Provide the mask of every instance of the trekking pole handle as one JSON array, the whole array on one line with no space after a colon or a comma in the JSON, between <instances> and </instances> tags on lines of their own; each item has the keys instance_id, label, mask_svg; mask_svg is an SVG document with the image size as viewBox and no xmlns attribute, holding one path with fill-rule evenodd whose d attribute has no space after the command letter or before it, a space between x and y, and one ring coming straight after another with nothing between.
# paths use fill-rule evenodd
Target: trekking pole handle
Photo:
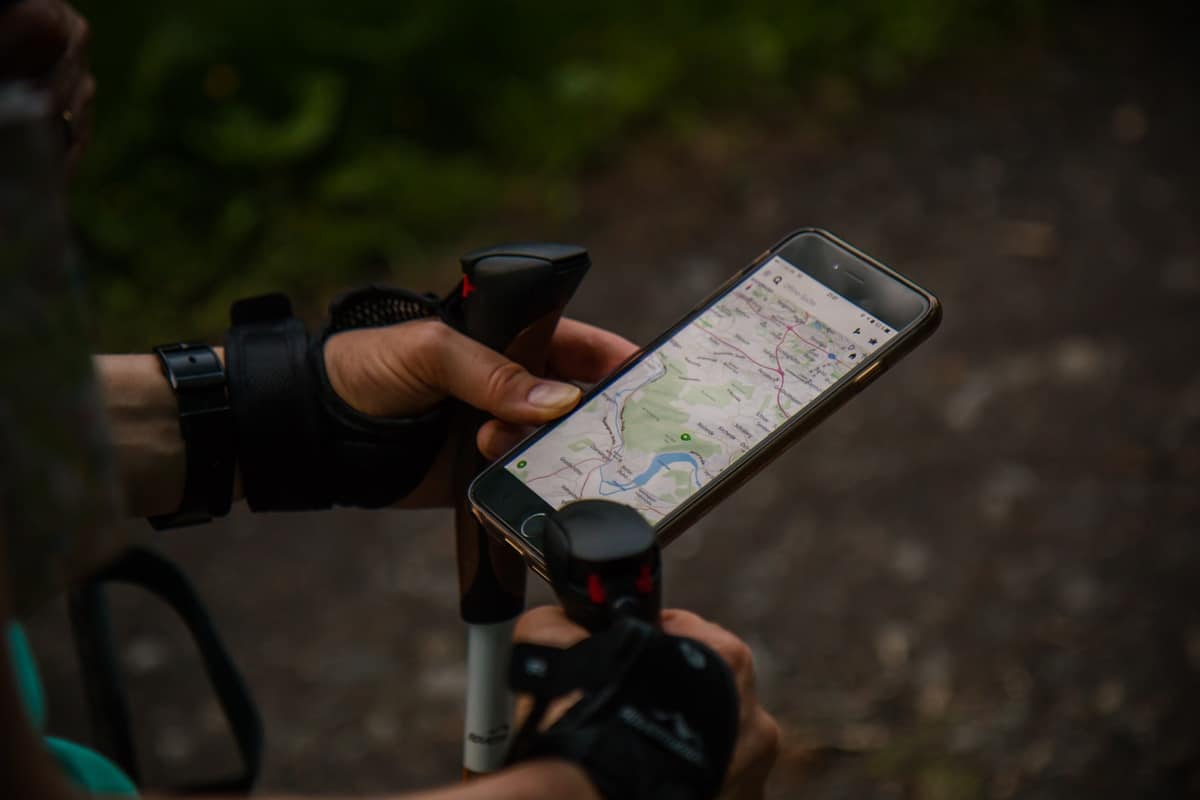
<instances>
[{"instance_id":1,"label":"trekking pole handle","mask_svg":"<svg viewBox=\"0 0 1200 800\"><path fill-rule=\"evenodd\" d=\"M582 500L567 505L548 515L545 525L545 554L547 570L553 587L568 617L593 633L606 628L619 616L630 615L658 627L662 605L662 566L660 549L652 526L634 508L606 500Z\"/></svg>"},{"instance_id":2,"label":"trekking pole handle","mask_svg":"<svg viewBox=\"0 0 1200 800\"><path fill-rule=\"evenodd\" d=\"M544 372L550 338L563 310L591 264L586 248L547 242L499 246L470 253L462 258L463 273L456 321L461 332L492 349L504 353L535 374ZM475 445L475 434L486 418L483 412L464 407L456 420L457 442L452 482L455 503L460 587L460 611L465 622L483 624L509 620L519 615L524 606L525 567L523 561L504 544L489 535L474 515L467 499L467 486L487 464Z\"/></svg>"}]
</instances>

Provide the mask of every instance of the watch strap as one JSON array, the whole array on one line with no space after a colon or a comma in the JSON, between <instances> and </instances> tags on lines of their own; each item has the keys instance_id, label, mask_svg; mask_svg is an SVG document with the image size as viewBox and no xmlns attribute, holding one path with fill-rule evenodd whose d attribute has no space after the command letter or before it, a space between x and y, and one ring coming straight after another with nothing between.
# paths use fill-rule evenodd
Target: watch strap
<instances>
[{"instance_id":1,"label":"watch strap","mask_svg":"<svg viewBox=\"0 0 1200 800\"><path fill-rule=\"evenodd\" d=\"M235 463L232 415L226 387L226 374L223 364L212 347L203 344L175 343L153 348L178 401L180 431L185 444L186 458L184 491L180 508L172 513L149 518L150 525L159 530L203 523L228 514L232 503Z\"/></svg>"}]
</instances>

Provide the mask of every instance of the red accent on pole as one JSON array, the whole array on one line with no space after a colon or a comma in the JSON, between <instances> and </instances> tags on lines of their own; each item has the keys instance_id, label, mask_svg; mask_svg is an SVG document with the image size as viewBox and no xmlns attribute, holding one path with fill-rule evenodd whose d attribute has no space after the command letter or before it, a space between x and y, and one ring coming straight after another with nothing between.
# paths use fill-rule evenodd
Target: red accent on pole
<instances>
[{"instance_id":1,"label":"red accent on pole","mask_svg":"<svg viewBox=\"0 0 1200 800\"><path fill-rule=\"evenodd\" d=\"M467 297L477 289L470 281L468 276L464 275L462 284L461 295L464 299Z\"/></svg>"},{"instance_id":2,"label":"red accent on pole","mask_svg":"<svg viewBox=\"0 0 1200 800\"><path fill-rule=\"evenodd\" d=\"M637 592L644 595L648 595L652 593L654 586L654 581L650 565L643 564L639 575L635 580L635 588Z\"/></svg>"},{"instance_id":3,"label":"red accent on pole","mask_svg":"<svg viewBox=\"0 0 1200 800\"><path fill-rule=\"evenodd\" d=\"M594 573L589 573L587 581L587 588L590 601L594 604L601 604L605 602L607 597L607 592L598 574Z\"/></svg>"}]
</instances>

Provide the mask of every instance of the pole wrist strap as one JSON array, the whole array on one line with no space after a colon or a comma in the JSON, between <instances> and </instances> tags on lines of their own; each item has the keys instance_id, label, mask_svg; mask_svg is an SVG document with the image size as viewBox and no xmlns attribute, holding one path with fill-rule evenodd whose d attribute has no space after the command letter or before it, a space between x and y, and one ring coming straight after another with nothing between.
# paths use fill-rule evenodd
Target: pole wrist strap
<instances>
[{"instance_id":1,"label":"pole wrist strap","mask_svg":"<svg viewBox=\"0 0 1200 800\"><path fill-rule=\"evenodd\" d=\"M337 505L375 508L394 504L417 485L426 473L445 437L446 413L440 406L421 416L409 418L383 418L364 415L343 402L331 386L324 365L324 341L332 334L353 328L388 325L437 314L437 301L424 295L372 286L345 294L330 304L331 319L319 335L311 337L301 321L293 316L289 300L279 293L238 301L231 309L231 326L225 339L229 392L242 479L248 504L253 511L317 510Z\"/></svg>"},{"instance_id":2,"label":"pole wrist strap","mask_svg":"<svg viewBox=\"0 0 1200 800\"><path fill-rule=\"evenodd\" d=\"M515 644L509 674L512 689L533 695L534 708L515 737L507 763L557 756L580 765L606 800L710 800L718 795L731 759L738 728L738 697L732 674L723 660L711 649L695 640L671 636L633 617L621 617L608 628L566 650L523 643ZM541 720L553 700L579 690L583 697L546 731L539 731Z\"/></svg>"}]
</instances>

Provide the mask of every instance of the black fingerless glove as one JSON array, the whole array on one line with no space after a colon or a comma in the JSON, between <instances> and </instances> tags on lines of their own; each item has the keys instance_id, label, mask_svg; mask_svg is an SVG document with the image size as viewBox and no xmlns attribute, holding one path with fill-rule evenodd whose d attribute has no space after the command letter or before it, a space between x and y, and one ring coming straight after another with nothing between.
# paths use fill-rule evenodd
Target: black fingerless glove
<instances>
[{"instance_id":1,"label":"black fingerless glove","mask_svg":"<svg viewBox=\"0 0 1200 800\"><path fill-rule=\"evenodd\" d=\"M255 511L310 510L341 506L375 508L394 504L420 483L447 437L448 413L442 405L417 418L381 418L362 414L345 403L332 388L325 368L324 345L328 337L346 329L392 325L415 319L441 316L441 304L435 296L373 286L343 294L330 305L330 320L318 335L310 336L302 322L294 317L287 297L278 293L239 301L231 308L231 326L225 340L229 400L233 415L237 457L248 506Z\"/></svg>"},{"instance_id":2,"label":"black fingerless glove","mask_svg":"<svg viewBox=\"0 0 1200 800\"><path fill-rule=\"evenodd\" d=\"M580 765L606 800L709 800L717 796L732 756L738 728L738 696L731 671L715 652L695 640L670 636L632 617L624 617L609 628L566 650L529 644L515 645L509 681L514 690L534 695L534 708L514 740L507 763L545 757L562 758ZM580 689L584 696L548 730L537 730L550 701Z\"/></svg>"}]
</instances>

